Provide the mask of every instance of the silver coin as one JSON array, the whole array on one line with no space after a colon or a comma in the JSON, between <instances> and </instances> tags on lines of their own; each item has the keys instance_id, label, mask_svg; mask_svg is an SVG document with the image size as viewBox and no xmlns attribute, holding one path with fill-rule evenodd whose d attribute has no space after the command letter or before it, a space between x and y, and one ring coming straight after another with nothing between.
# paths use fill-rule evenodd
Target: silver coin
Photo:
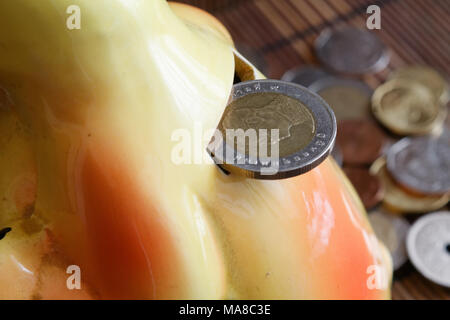
<instances>
[{"instance_id":1,"label":"silver coin","mask_svg":"<svg viewBox=\"0 0 450 320\"><path fill-rule=\"evenodd\" d=\"M370 118L370 103L373 90L364 83L360 81L348 79L344 79L335 77L329 77L318 80L307 88L320 95L330 106L333 110L338 121L349 119Z\"/></svg>"},{"instance_id":2,"label":"silver coin","mask_svg":"<svg viewBox=\"0 0 450 320\"><path fill-rule=\"evenodd\" d=\"M296 83L301 85L305 87L308 87L315 82L320 79L330 76L330 74L320 68L310 65L306 65L308 66L303 66L288 70L282 77L281 80Z\"/></svg>"},{"instance_id":3,"label":"silver coin","mask_svg":"<svg viewBox=\"0 0 450 320\"><path fill-rule=\"evenodd\" d=\"M370 213L369 218L373 229L378 238L388 249L392 257L394 270L398 270L408 259L406 248L406 239L410 225L406 219L400 216L391 214L379 209L378 210Z\"/></svg>"},{"instance_id":4,"label":"silver coin","mask_svg":"<svg viewBox=\"0 0 450 320\"><path fill-rule=\"evenodd\" d=\"M243 133L251 129L257 130L264 129L277 129L279 134L277 139L268 139L271 149L275 144L279 149L279 156L275 158L247 152L248 146L240 149L224 138L214 141L208 146L208 150L215 162L226 171L252 178L265 179L279 179L291 177L307 172L321 163L330 153L336 137L336 119L331 109L323 99L301 86L293 83L277 80L255 80L234 84L228 105L219 124L219 131L242 129ZM262 148L260 137L258 137L258 153ZM236 107L234 106L242 104L242 100L248 105ZM258 101L262 99L262 103L256 104L251 99ZM267 101L263 100L268 96L272 97Z\"/></svg>"},{"instance_id":5,"label":"silver coin","mask_svg":"<svg viewBox=\"0 0 450 320\"><path fill-rule=\"evenodd\" d=\"M450 287L450 213L448 210L429 214L422 217L414 223L409 232L407 238L407 249L411 261L416 268L423 276L432 281L443 286Z\"/></svg>"},{"instance_id":6,"label":"silver coin","mask_svg":"<svg viewBox=\"0 0 450 320\"><path fill-rule=\"evenodd\" d=\"M356 28L348 27L337 30L332 30L328 29L324 30L316 40L315 45L317 55L322 64L328 68L340 73L357 74L361 74L375 72L379 71L385 68L389 62L390 58L389 52L386 47L376 35L372 32Z\"/></svg>"},{"instance_id":7,"label":"silver coin","mask_svg":"<svg viewBox=\"0 0 450 320\"><path fill-rule=\"evenodd\" d=\"M387 154L387 169L398 182L406 187L426 195L443 194L450 192L450 136L446 130L440 137L429 136L425 136L414 138L404 138L390 147Z\"/></svg>"}]
</instances>

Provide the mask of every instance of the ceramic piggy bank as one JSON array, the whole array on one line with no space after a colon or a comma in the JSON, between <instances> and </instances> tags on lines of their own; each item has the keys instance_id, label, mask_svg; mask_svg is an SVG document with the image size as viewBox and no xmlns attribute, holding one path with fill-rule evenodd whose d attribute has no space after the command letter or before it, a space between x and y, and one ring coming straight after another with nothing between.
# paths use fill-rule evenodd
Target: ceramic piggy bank
<instances>
[{"instance_id":1,"label":"ceramic piggy bank","mask_svg":"<svg viewBox=\"0 0 450 320\"><path fill-rule=\"evenodd\" d=\"M236 70L244 80L264 77L235 50L229 33L214 17L194 7L158 0L17 0L0 2L0 239L0 299L382 299L390 297L391 262L387 251L374 235L358 196L331 157L305 174L283 180L260 180L225 174L210 160L180 165L173 161L174 133L177 129L216 128L227 104Z\"/></svg>"}]
</instances>

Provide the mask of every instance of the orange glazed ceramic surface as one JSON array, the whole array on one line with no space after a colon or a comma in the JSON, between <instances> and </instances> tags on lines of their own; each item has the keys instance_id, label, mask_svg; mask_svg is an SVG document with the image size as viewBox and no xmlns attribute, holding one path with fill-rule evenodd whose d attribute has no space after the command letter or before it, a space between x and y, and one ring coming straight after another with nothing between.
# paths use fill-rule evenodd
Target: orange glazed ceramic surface
<instances>
[{"instance_id":1,"label":"orange glazed ceramic surface","mask_svg":"<svg viewBox=\"0 0 450 320\"><path fill-rule=\"evenodd\" d=\"M385 248L378 242L367 220L365 212L351 185L330 158L306 174L284 180L264 181L223 174L210 160L202 164L178 165L172 161L173 131L180 128L192 130L199 124L206 128L216 128L227 102L233 81L235 66L231 36L214 17L198 9L161 0L40 0L0 1L0 229L13 228L0 242L0 299L382 299L390 297L391 263ZM67 7L77 5L82 9L81 29L70 30L66 27ZM81 271L81 289L69 290L67 267L76 265Z\"/></svg>"}]
</instances>

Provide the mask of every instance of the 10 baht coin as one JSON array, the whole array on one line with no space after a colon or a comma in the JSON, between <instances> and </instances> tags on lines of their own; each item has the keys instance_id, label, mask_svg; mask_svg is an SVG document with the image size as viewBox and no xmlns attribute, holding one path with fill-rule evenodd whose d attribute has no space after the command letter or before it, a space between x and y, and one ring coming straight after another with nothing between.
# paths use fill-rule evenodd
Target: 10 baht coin
<instances>
[{"instance_id":1,"label":"10 baht coin","mask_svg":"<svg viewBox=\"0 0 450 320\"><path fill-rule=\"evenodd\" d=\"M252 178L267 179L277 179L290 177L307 172L322 162L330 153L336 137L336 120L332 111L323 99L301 86L296 84L277 80L256 80L234 84L229 102L219 123L218 130L221 134L222 140L212 142L208 149L215 163L227 171ZM257 148L249 144L253 137L257 142ZM272 156L276 150L276 157Z\"/></svg>"},{"instance_id":2,"label":"10 baht coin","mask_svg":"<svg viewBox=\"0 0 450 320\"><path fill-rule=\"evenodd\" d=\"M413 224L407 237L407 250L411 261L418 271L425 277L434 282L443 286L450 287L450 212L446 211L442 211L423 216Z\"/></svg>"},{"instance_id":3,"label":"10 baht coin","mask_svg":"<svg viewBox=\"0 0 450 320\"><path fill-rule=\"evenodd\" d=\"M387 156L387 168L391 175L402 185L408 189L425 195L429 194L440 195L445 194L450 192L450 139L448 134L444 134L440 137L427 136L412 138L404 138L392 146L389 150Z\"/></svg>"},{"instance_id":4,"label":"10 baht coin","mask_svg":"<svg viewBox=\"0 0 450 320\"><path fill-rule=\"evenodd\" d=\"M322 64L335 71L340 73L355 74L360 74L378 71L385 68L389 62L390 58L389 52L386 47L376 35L372 32L356 28L347 27L336 30L325 29L316 40L315 46L317 55Z\"/></svg>"}]
</instances>

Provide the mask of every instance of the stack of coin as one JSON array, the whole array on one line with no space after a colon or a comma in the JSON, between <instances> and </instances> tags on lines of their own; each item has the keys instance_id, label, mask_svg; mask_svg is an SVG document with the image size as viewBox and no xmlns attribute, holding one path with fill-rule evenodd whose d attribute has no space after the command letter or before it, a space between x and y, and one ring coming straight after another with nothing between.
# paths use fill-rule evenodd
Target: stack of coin
<instances>
[{"instance_id":1,"label":"stack of coin","mask_svg":"<svg viewBox=\"0 0 450 320\"><path fill-rule=\"evenodd\" d=\"M376 89L372 98L372 109L375 116L384 126L394 133L409 136L402 139L390 147L385 158L377 160L370 170L381 179L387 190L384 200L386 206L398 212L407 213L423 213L439 209L448 203L450 194L450 128L444 126L447 115L448 86L444 78L436 71L426 66L410 66L395 71L389 76L389 80Z\"/></svg>"},{"instance_id":2,"label":"stack of coin","mask_svg":"<svg viewBox=\"0 0 450 320\"><path fill-rule=\"evenodd\" d=\"M393 71L386 81L373 91L362 81L341 76L366 74L376 72L386 67L389 61L389 51L373 32L348 27L335 30L324 30L315 42L316 55L323 66L304 66L287 71L282 79L300 84L324 98L333 110L338 121L336 144L331 154L341 166L358 193L369 214L372 225L379 239L385 243L392 255L396 270L407 260L405 241L409 226L410 214L425 214L424 219L430 216L426 213L438 210L448 205L450 196L450 117L448 113L449 87L444 77L428 66L409 66ZM450 257L450 230L438 225L448 223L449 215L447 210L445 220L440 216L432 226L421 219L413 227L408 240L408 252L414 265L427 278L442 285L448 285Z\"/></svg>"},{"instance_id":3,"label":"stack of coin","mask_svg":"<svg viewBox=\"0 0 450 320\"><path fill-rule=\"evenodd\" d=\"M423 213L440 209L448 203L449 199L449 195L429 195L427 196L414 194L406 190L394 180L387 170L385 157L381 157L374 162L370 168L370 172L379 178L385 191L383 201L383 205L392 212L401 213Z\"/></svg>"},{"instance_id":4,"label":"stack of coin","mask_svg":"<svg viewBox=\"0 0 450 320\"><path fill-rule=\"evenodd\" d=\"M432 281L444 286L450 286L450 237L449 212L435 216L428 213L446 206L450 198L450 128L443 123L449 123L447 110L448 94L448 86L443 77L430 68L422 66L410 66L393 72L387 81L376 89L372 97L372 111L379 123L396 135L406 136L389 147L383 156L377 159L370 168L370 172L379 178L385 190L383 205L387 210L397 213L417 213L425 215L415 222L408 236L407 252L413 264L420 273ZM376 230L378 221L372 221ZM402 230L397 230L397 234L402 234Z\"/></svg>"}]
</instances>

